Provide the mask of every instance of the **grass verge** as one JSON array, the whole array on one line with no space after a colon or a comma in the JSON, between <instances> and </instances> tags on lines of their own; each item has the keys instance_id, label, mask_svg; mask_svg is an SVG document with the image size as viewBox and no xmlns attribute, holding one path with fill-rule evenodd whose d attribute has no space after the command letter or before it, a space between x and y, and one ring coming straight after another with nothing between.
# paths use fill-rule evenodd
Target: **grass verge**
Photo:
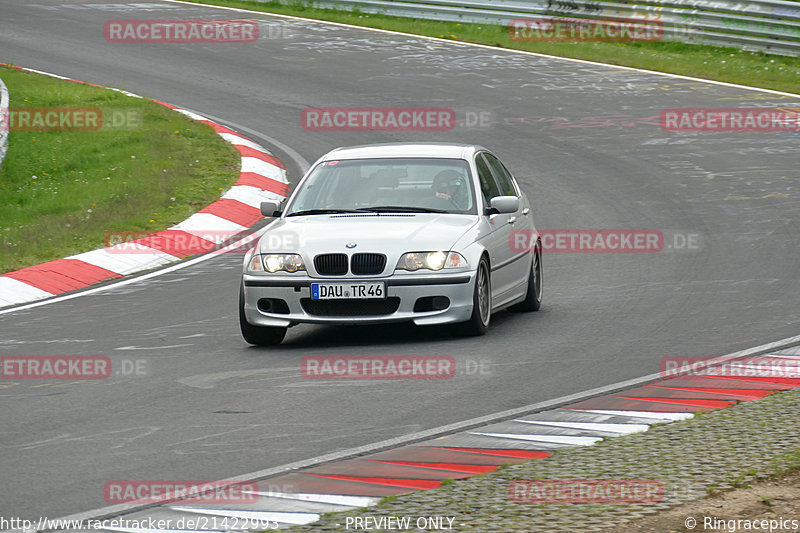
<instances>
[{"instance_id":1,"label":"grass verge","mask_svg":"<svg viewBox=\"0 0 800 533\"><path fill-rule=\"evenodd\" d=\"M9 137L9 150L0 168L0 274L46 261L102 247L107 231L158 231L177 223L214 200L239 177L239 153L210 128L149 100L130 97L118 92L54 78L3 66L0 73L9 90L11 110L18 111L27 108L89 108L101 110L104 121L101 128L94 131L30 131L12 127Z\"/></svg>"},{"instance_id":2,"label":"grass verge","mask_svg":"<svg viewBox=\"0 0 800 533\"><path fill-rule=\"evenodd\" d=\"M737 49L670 42L636 42L632 43L588 42L522 42L511 40L507 26L422 20L351 11L314 8L301 2L283 4L277 1L259 2L248 0L190 0L195 3L248 9L265 12L296 16L460 41L620 65L796 93L800 91L800 58L741 51Z\"/></svg>"}]
</instances>

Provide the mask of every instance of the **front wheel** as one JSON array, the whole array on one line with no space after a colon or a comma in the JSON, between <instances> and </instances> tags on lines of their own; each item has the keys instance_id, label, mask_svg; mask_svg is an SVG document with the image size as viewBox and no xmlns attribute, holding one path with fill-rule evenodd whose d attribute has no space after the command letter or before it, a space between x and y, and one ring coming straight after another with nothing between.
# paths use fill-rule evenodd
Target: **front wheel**
<instances>
[{"instance_id":1,"label":"front wheel","mask_svg":"<svg viewBox=\"0 0 800 533\"><path fill-rule=\"evenodd\" d=\"M535 247L527 287L526 297L523 301L514 305L509 308L510 311L538 311L541 306L543 285L541 251L541 246L538 242Z\"/></svg>"},{"instance_id":2,"label":"front wheel","mask_svg":"<svg viewBox=\"0 0 800 533\"><path fill-rule=\"evenodd\" d=\"M285 337L287 331L287 327L254 326L247 321L244 310L244 289L240 287L239 304L239 320L241 332L244 340L250 344L261 346L279 345Z\"/></svg>"},{"instance_id":3,"label":"front wheel","mask_svg":"<svg viewBox=\"0 0 800 533\"><path fill-rule=\"evenodd\" d=\"M462 330L465 335L474 336L484 335L487 331L489 326L491 315L491 279L488 261L485 257L482 257L478 266L473 294L473 309L470 319L462 325Z\"/></svg>"}]
</instances>

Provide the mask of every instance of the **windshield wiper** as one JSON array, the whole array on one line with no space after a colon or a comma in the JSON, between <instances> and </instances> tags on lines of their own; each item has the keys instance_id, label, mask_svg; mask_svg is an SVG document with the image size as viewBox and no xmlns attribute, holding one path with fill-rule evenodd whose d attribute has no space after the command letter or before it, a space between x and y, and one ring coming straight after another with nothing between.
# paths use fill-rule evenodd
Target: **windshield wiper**
<instances>
[{"instance_id":1,"label":"windshield wiper","mask_svg":"<svg viewBox=\"0 0 800 533\"><path fill-rule=\"evenodd\" d=\"M286 215L286 217L299 216L309 215L328 214L351 213L357 213L361 212L357 210L345 209L333 209L330 208L326 209L312 209L297 211Z\"/></svg>"},{"instance_id":2,"label":"windshield wiper","mask_svg":"<svg viewBox=\"0 0 800 533\"><path fill-rule=\"evenodd\" d=\"M388 206L379 206L364 208L359 208L358 211L379 212L388 212L433 213L446 213L449 211L438 209L419 207L386 205Z\"/></svg>"}]
</instances>

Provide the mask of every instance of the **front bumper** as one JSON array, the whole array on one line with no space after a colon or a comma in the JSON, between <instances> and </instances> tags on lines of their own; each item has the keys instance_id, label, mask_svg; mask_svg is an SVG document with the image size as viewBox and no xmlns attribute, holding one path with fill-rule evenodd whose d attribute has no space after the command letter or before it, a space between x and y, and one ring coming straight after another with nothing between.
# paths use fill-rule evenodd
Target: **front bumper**
<instances>
[{"instance_id":1,"label":"front bumper","mask_svg":"<svg viewBox=\"0 0 800 533\"><path fill-rule=\"evenodd\" d=\"M244 312L248 323L258 326L284 327L300 323L335 324L370 324L411 321L418 325L430 325L462 322L469 319L472 313L475 272L461 271L445 274L398 275L387 277L311 278L307 276L272 276L243 274ZM386 288L386 300L338 300L336 304L319 304L319 300L310 301L311 284L329 282L373 282L384 281ZM449 298L449 307L439 310L414 310L419 299L441 296ZM267 312L258 304L261 299L276 299L285 302L279 312ZM336 309L345 309L344 314Z\"/></svg>"}]
</instances>

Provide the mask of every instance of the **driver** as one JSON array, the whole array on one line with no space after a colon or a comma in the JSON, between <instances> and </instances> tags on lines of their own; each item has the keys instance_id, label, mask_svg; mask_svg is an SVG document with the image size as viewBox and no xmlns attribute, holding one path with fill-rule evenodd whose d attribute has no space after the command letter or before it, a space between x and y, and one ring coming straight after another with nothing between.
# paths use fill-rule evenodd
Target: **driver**
<instances>
[{"instance_id":1,"label":"driver","mask_svg":"<svg viewBox=\"0 0 800 533\"><path fill-rule=\"evenodd\" d=\"M454 170L447 169L439 172L434 178L432 188L436 198L448 201L460 209L466 209L468 197L466 183L462 174Z\"/></svg>"}]
</instances>

